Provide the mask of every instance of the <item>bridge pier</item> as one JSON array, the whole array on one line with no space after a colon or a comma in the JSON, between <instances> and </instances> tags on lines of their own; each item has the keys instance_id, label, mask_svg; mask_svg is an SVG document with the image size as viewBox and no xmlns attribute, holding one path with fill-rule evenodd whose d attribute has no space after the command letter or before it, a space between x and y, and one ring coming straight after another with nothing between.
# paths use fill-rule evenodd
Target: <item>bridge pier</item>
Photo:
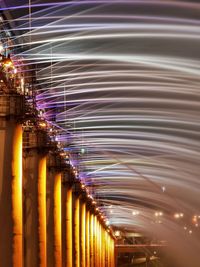
<instances>
[{"instance_id":1,"label":"bridge pier","mask_svg":"<svg viewBox=\"0 0 200 267\"><path fill-rule=\"evenodd\" d=\"M71 267L73 266L73 262L72 260L73 256L72 245L73 247L72 236L72 187L69 185L67 185L67 187L66 192L67 190L66 197L66 267Z\"/></svg>"},{"instance_id":2,"label":"bridge pier","mask_svg":"<svg viewBox=\"0 0 200 267\"><path fill-rule=\"evenodd\" d=\"M90 219L90 267L95 267L94 264L94 216L91 212Z\"/></svg>"},{"instance_id":3,"label":"bridge pier","mask_svg":"<svg viewBox=\"0 0 200 267\"><path fill-rule=\"evenodd\" d=\"M56 146L52 147L53 143L49 141L46 129L39 125L36 118L32 118L23 127L24 111L24 97L17 94L0 95L0 143L1 147L0 154L0 225L1 229L0 238L0 266L5 267L99 267L114 267L112 260L112 247L109 243L111 239L95 205L81 183L75 176L72 168L66 164Z\"/></svg>"},{"instance_id":4,"label":"bridge pier","mask_svg":"<svg viewBox=\"0 0 200 267\"><path fill-rule=\"evenodd\" d=\"M82 267L86 267L86 204L84 200L85 199L81 199L81 207L80 205L81 211L81 225L80 242L80 248L81 262L80 266Z\"/></svg>"},{"instance_id":5,"label":"bridge pier","mask_svg":"<svg viewBox=\"0 0 200 267\"><path fill-rule=\"evenodd\" d=\"M85 248L86 252L86 267L90 267L90 210L88 209L88 205L86 205L87 209L86 207L86 244Z\"/></svg>"},{"instance_id":6,"label":"bridge pier","mask_svg":"<svg viewBox=\"0 0 200 267\"><path fill-rule=\"evenodd\" d=\"M47 160L47 151L45 151L46 143L46 133L33 126L33 128L27 127L24 131L24 138L23 175L24 173L23 182L24 224L24 266L31 267L39 266L40 267L47 267L47 259L46 255L47 251L46 244L46 227L47 223L46 218L46 184L47 176L46 178Z\"/></svg>"},{"instance_id":7,"label":"bridge pier","mask_svg":"<svg viewBox=\"0 0 200 267\"><path fill-rule=\"evenodd\" d=\"M73 230L74 248L74 267L80 267L80 200L78 195L74 193L74 215L73 226Z\"/></svg>"},{"instance_id":8,"label":"bridge pier","mask_svg":"<svg viewBox=\"0 0 200 267\"><path fill-rule=\"evenodd\" d=\"M1 228L0 237L0 262L1 266L6 266L13 267L11 266L22 267L23 265L23 256L22 247L23 243L22 236L22 126L19 120L23 113L23 107L24 101L23 97L17 94L12 94L10 95L1 95L0 98L0 171L0 230Z\"/></svg>"},{"instance_id":9,"label":"bridge pier","mask_svg":"<svg viewBox=\"0 0 200 267\"><path fill-rule=\"evenodd\" d=\"M62 160L56 152L52 152L54 153L49 153L48 162L48 168L47 191L47 211L48 209L47 216L47 267L62 267L62 259L63 261L62 254L62 231L64 227L62 227L62 206L63 208L62 202L63 198L62 193L62 181L61 166Z\"/></svg>"}]
</instances>

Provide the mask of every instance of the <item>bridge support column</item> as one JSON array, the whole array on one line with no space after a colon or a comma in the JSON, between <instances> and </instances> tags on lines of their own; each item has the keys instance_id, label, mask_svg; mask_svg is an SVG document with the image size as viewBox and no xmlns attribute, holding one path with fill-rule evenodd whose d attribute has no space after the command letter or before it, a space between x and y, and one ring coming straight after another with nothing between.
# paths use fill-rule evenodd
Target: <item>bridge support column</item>
<instances>
[{"instance_id":1,"label":"bridge support column","mask_svg":"<svg viewBox=\"0 0 200 267\"><path fill-rule=\"evenodd\" d=\"M99 249L100 264L99 266L102 267L103 266L102 253L102 227L100 222L99 225L99 247L100 251Z\"/></svg>"},{"instance_id":2,"label":"bridge support column","mask_svg":"<svg viewBox=\"0 0 200 267\"><path fill-rule=\"evenodd\" d=\"M94 264L94 216L92 213L90 216L90 267L95 267Z\"/></svg>"},{"instance_id":3,"label":"bridge support column","mask_svg":"<svg viewBox=\"0 0 200 267\"><path fill-rule=\"evenodd\" d=\"M97 218L95 214L94 215L94 259L95 267L99 266L98 265L97 254Z\"/></svg>"},{"instance_id":4,"label":"bridge support column","mask_svg":"<svg viewBox=\"0 0 200 267\"><path fill-rule=\"evenodd\" d=\"M48 176L47 197L47 204L49 205L48 209L47 222L47 266L50 267L61 267L62 265L62 239L61 218L62 220L61 213L61 207L62 203L61 192L61 174L60 172L56 172L56 170L51 169L51 174L50 172ZM48 202L49 199L49 204Z\"/></svg>"},{"instance_id":5,"label":"bridge support column","mask_svg":"<svg viewBox=\"0 0 200 267\"><path fill-rule=\"evenodd\" d=\"M54 192L54 237L55 235L54 246L55 263L54 267L62 267L62 237L61 218L61 174L59 173L57 173L55 177Z\"/></svg>"},{"instance_id":6,"label":"bridge support column","mask_svg":"<svg viewBox=\"0 0 200 267\"><path fill-rule=\"evenodd\" d=\"M23 142L24 146L24 195L23 201L24 205L24 257L25 267L46 267L47 263L46 256L46 189L46 167L47 163L45 147L47 146L46 132L43 131L36 128L34 130L29 131L29 127L28 129L24 131L24 138Z\"/></svg>"},{"instance_id":7,"label":"bridge support column","mask_svg":"<svg viewBox=\"0 0 200 267\"><path fill-rule=\"evenodd\" d=\"M66 193L66 267L72 267L73 265L72 256L73 258L72 249L73 245L72 240L72 212L73 208L72 201L72 188L69 186L67 186Z\"/></svg>"},{"instance_id":8,"label":"bridge support column","mask_svg":"<svg viewBox=\"0 0 200 267\"><path fill-rule=\"evenodd\" d=\"M111 246L110 250L111 256L111 267L115 267L115 257L114 250L115 252L114 244L114 240L111 238L110 237L111 241Z\"/></svg>"},{"instance_id":9,"label":"bridge support column","mask_svg":"<svg viewBox=\"0 0 200 267\"><path fill-rule=\"evenodd\" d=\"M102 267L105 267L106 266L105 261L105 228L104 230L103 226L101 226L101 233L102 247L102 252L101 250L102 258Z\"/></svg>"},{"instance_id":10,"label":"bridge support column","mask_svg":"<svg viewBox=\"0 0 200 267\"><path fill-rule=\"evenodd\" d=\"M62 240L62 267L66 267L66 204L67 194L67 190L66 186L63 185L63 178L64 174L62 172L61 177L62 182L61 191L61 222L62 232L61 236Z\"/></svg>"},{"instance_id":11,"label":"bridge support column","mask_svg":"<svg viewBox=\"0 0 200 267\"><path fill-rule=\"evenodd\" d=\"M100 245L99 230L100 232L99 227L99 223L98 218L96 215L97 220L96 225L96 259L97 267L100 267Z\"/></svg>"},{"instance_id":12,"label":"bridge support column","mask_svg":"<svg viewBox=\"0 0 200 267\"><path fill-rule=\"evenodd\" d=\"M80 200L78 195L74 194L74 218L73 229L74 247L74 267L80 267Z\"/></svg>"},{"instance_id":13,"label":"bridge support column","mask_svg":"<svg viewBox=\"0 0 200 267\"><path fill-rule=\"evenodd\" d=\"M110 267L109 264L109 236L107 232L105 232L105 265L106 267Z\"/></svg>"},{"instance_id":14,"label":"bridge support column","mask_svg":"<svg viewBox=\"0 0 200 267\"><path fill-rule=\"evenodd\" d=\"M48 171L47 190L47 267L62 267L62 196L61 173L61 164L62 160L56 152L54 152L49 154L48 161L48 165L49 173Z\"/></svg>"},{"instance_id":15,"label":"bridge support column","mask_svg":"<svg viewBox=\"0 0 200 267\"><path fill-rule=\"evenodd\" d=\"M90 212L87 208L86 215L86 267L90 267Z\"/></svg>"},{"instance_id":16,"label":"bridge support column","mask_svg":"<svg viewBox=\"0 0 200 267\"><path fill-rule=\"evenodd\" d=\"M14 266L19 267L23 266L22 261L22 126L14 121L2 121L0 118L0 147L1 145L0 157L0 227L1 231L0 236L0 265L5 266Z\"/></svg>"},{"instance_id":17,"label":"bridge support column","mask_svg":"<svg viewBox=\"0 0 200 267\"><path fill-rule=\"evenodd\" d=\"M84 200L81 203L81 227L80 240L81 250L80 253L81 251L80 259L81 257L81 262L80 266L82 267L86 267L86 204Z\"/></svg>"}]
</instances>

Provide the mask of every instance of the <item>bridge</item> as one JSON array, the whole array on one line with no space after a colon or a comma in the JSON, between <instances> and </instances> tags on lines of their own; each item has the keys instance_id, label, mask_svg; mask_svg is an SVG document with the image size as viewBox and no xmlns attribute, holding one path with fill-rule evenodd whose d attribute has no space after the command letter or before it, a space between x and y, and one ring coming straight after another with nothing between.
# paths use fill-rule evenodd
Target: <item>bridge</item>
<instances>
[{"instance_id":1,"label":"bridge","mask_svg":"<svg viewBox=\"0 0 200 267\"><path fill-rule=\"evenodd\" d=\"M0 267L118 267L131 266L150 267L154 265L169 267L199 267L200 257L200 207L199 195L200 151L200 55L199 21L200 4L196 0L175 1L87 0L83 1L29 0L0 0L0 7Z\"/></svg>"}]
</instances>

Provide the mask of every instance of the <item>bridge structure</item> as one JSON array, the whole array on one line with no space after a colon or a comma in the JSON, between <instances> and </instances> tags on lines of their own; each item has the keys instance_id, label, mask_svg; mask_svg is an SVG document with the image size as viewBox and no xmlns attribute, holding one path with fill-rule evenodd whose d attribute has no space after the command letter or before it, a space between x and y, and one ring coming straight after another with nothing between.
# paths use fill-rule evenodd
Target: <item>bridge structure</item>
<instances>
[{"instance_id":1,"label":"bridge structure","mask_svg":"<svg viewBox=\"0 0 200 267\"><path fill-rule=\"evenodd\" d=\"M0 0L0 267L105 267L160 264L165 266L188 267L199 267L200 233L199 166L200 150L200 97L199 18L200 4L195 1L137 1L89 0L85 1L27 0Z\"/></svg>"},{"instance_id":2,"label":"bridge structure","mask_svg":"<svg viewBox=\"0 0 200 267\"><path fill-rule=\"evenodd\" d=\"M95 201L86 188L77 177L75 169L69 164L67 155L47 131L47 122L39 117L32 98L24 93L23 83L16 84L17 80L21 81L23 77L9 77L4 68L13 64L9 58L2 58L0 74L1 79L0 90L0 191L1 198L0 211L0 256L1 266L18 267L26 266L33 267L59 267L63 266L70 267L114 267L114 248L115 238L103 215L99 210ZM51 129L51 135L54 134L55 129Z\"/></svg>"}]
</instances>

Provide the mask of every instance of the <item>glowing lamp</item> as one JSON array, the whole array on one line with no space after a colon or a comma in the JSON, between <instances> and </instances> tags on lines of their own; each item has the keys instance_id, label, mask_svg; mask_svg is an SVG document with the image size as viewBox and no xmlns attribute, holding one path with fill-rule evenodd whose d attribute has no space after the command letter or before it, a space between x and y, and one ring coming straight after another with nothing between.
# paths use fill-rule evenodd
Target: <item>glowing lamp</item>
<instances>
[{"instance_id":1,"label":"glowing lamp","mask_svg":"<svg viewBox=\"0 0 200 267\"><path fill-rule=\"evenodd\" d=\"M81 186L83 190L85 187L85 185L83 184Z\"/></svg>"},{"instance_id":2,"label":"glowing lamp","mask_svg":"<svg viewBox=\"0 0 200 267\"><path fill-rule=\"evenodd\" d=\"M107 220L106 222L106 226L109 226L110 222Z\"/></svg>"},{"instance_id":3,"label":"glowing lamp","mask_svg":"<svg viewBox=\"0 0 200 267\"><path fill-rule=\"evenodd\" d=\"M39 126L43 128L47 127L46 126L46 123L44 122L39 122Z\"/></svg>"},{"instance_id":4,"label":"glowing lamp","mask_svg":"<svg viewBox=\"0 0 200 267\"><path fill-rule=\"evenodd\" d=\"M115 231L115 235L116 237L120 237L120 231Z\"/></svg>"},{"instance_id":5,"label":"glowing lamp","mask_svg":"<svg viewBox=\"0 0 200 267\"><path fill-rule=\"evenodd\" d=\"M2 62L5 67L11 67L13 64L12 60L8 57L9 58L4 58Z\"/></svg>"}]
</instances>

